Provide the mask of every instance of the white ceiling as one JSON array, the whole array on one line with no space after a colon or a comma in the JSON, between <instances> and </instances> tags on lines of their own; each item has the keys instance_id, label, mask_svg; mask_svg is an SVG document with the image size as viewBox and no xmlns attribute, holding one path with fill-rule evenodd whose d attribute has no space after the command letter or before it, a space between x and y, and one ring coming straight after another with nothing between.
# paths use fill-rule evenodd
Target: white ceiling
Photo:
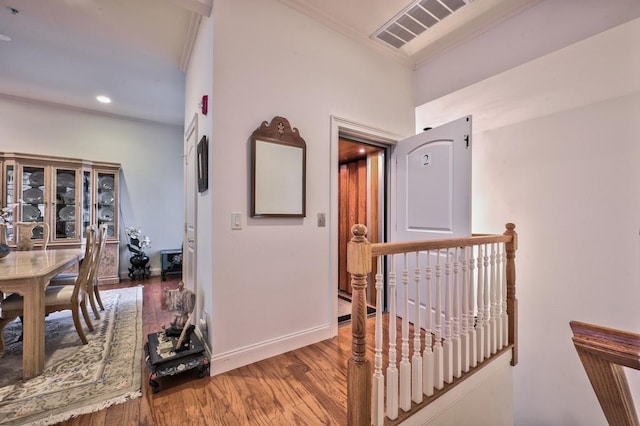
<instances>
[{"instance_id":1,"label":"white ceiling","mask_svg":"<svg viewBox=\"0 0 640 426\"><path fill-rule=\"evenodd\" d=\"M399 50L392 49L371 37L375 32L401 12L420 2L416 0L279 0L284 3L343 33L361 41L372 47L380 49L392 54L398 59L410 65L424 61L436 53L454 46L533 5L540 0L463 0L467 4L418 36Z\"/></svg>"},{"instance_id":2,"label":"white ceiling","mask_svg":"<svg viewBox=\"0 0 640 426\"><path fill-rule=\"evenodd\" d=\"M0 93L48 102L172 124L183 124L184 104L184 74L180 69L182 51L187 39L189 25L192 13L177 3L167 0L0 0L0 32L12 38L10 42L0 41ZM96 103L95 96L102 93L110 96L113 101L109 106ZM11 7L20 10L17 14L12 13Z\"/></svg>"},{"instance_id":3,"label":"white ceiling","mask_svg":"<svg viewBox=\"0 0 640 426\"><path fill-rule=\"evenodd\" d=\"M640 52L637 46L638 35L640 31L640 21L634 20L524 64L446 95L416 108L416 124L421 127L426 123L434 127L472 113L474 133L478 133L580 107L630 95L640 93Z\"/></svg>"},{"instance_id":4,"label":"white ceiling","mask_svg":"<svg viewBox=\"0 0 640 426\"><path fill-rule=\"evenodd\" d=\"M0 94L165 123L182 125L184 112L184 72L200 14L209 14L212 0L0 0L0 33L10 37L11 41L0 41ZM284 3L345 34L412 66L433 54L456 44L532 4L539 0L475 0L422 34L398 51L370 38L373 33L414 1L407 0L279 0ZM107 94L114 101L108 105L99 104L94 100L97 94Z\"/></svg>"}]
</instances>

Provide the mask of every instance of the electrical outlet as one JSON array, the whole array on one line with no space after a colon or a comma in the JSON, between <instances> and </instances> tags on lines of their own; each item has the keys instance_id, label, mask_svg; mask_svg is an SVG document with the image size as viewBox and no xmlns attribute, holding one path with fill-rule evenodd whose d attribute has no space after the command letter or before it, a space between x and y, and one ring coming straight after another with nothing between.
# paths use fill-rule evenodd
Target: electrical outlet
<instances>
[{"instance_id":1,"label":"electrical outlet","mask_svg":"<svg viewBox=\"0 0 640 426\"><path fill-rule=\"evenodd\" d=\"M206 310L203 310L199 321L199 326L200 330L204 336L206 336L208 327L207 326L207 320L208 314Z\"/></svg>"},{"instance_id":2,"label":"electrical outlet","mask_svg":"<svg viewBox=\"0 0 640 426\"><path fill-rule=\"evenodd\" d=\"M325 213L318 213L317 218L317 226L320 227L325 227L326 225L326 217Z\"/></svg>"}]
</instances>

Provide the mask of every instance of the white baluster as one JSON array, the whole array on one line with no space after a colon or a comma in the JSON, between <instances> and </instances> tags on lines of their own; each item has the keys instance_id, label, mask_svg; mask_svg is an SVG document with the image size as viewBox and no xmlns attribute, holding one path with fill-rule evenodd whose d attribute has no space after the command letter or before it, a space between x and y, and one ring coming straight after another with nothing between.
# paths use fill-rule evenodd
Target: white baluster
<instances>
[{"instance_id":1,"label":"white baluster","mask_svg":"<svg viewBox=\"0 0 640 426\"><path fill-rule=\"evenodd\" d=\"M497 301L496 308L497 336L497 350L500 350L503 346L503 334L502 311L502 265L501 267L502 260L502 256L501 249L502 245L499 243L497 244L496 263L496 268L497 280L495 284L496 286L496 297Z\"/></svg>"},{"instance_id":2,"label":"white baluster","mask_svg":"<svg viewBox=\"0 0 640 426\"><path fill-rule=\"evenodd\" d=\"M461 266L462 280L461 285L462 289L460 323L461 327L460 334L461 360L461 368L462 372L468 372L470 364L469 353L469 289L469 283L468 258L469 248L465 246L462 250L462 259Z\"/></svg>"},{"instance_id":3,"label":"white baluster","mask_svg":"<svg viewBox=\"0 0 640 426\"><path fill-rule=\"evenodd\" d=\"M409 283L407 253L404 254L404 265L402 273L403 294L404 312L402 323L402 357L400 363L400 398L399 405L402 410L407 411L411 410L411 365L409 359L409 310L408 281Z\"/></svg>"},{"instance_id":4,"label":"white baluster","mask_svg":"<svg viewBox=\"0 0 640 426\"><path fill-rule=\"evenodd\" d=\"M440 254L440 250L437 250L437 260L435 268L436 281L435 324L434 362L434 385L436 389L442 389L444 386L444 378L442 338L441 320L442 318L441 293L441 275Z\"/></svg>"},{"instance_id":5,"label":"white baluster","mask_svg":"<svg viewBox=\"0 0 640 426\"><path fill-rule=\"evenodd\" d=\"M447 254L445 268L445 312L444 335L444 342L443 346L444 354L444 381L448 383L453 383L453 352L451 336L451 273L452 265L450 259L450 253L447 249Z\"/></svg>"},{"instance_id":6,"label":"white baluster","mask_svg":"<svg viewBox=\"0 0 640 426\"><path fill-rule=\"evenodd\" d=\"M453 376L457 378L461 377L462 370L461 359L460 320L460 298L461 276L459 273L460 261L458 248L455 248L453 266L453 286L452 309L452 340Z\"/></svg>"},{"instance_id":7,"label":"white baluster","mask_svg":"<svg viewBox=\"0 0 640 426\"><path fill-rule=\"evenodd\" d=\"M386 375L387 381L386 391L387 389L387 417L392 420L398 418L398 406L399 378L397 366L396 340L397 320L397 304L396 281L396 260L393 254L390 260L389 283L389 319L388 323L389 347L388 356L389 362Z\"/></svg>"},{"instance_id":8,"label":"white baluster","mask_svg":"<svg viewBox=\"0 0 640 426\"><path fill-rule=\"evenodd\" d=\"M485 244L484 251L484 259L483 257L484 265L484 315L484 347L483 349L485 358L488 359L491 353L490 342L491 337L490 324L490 291L489 286L490 282L489 273L489 249Z\"/></svg>"},{"instance_id":9,"label":"white baluster","mask_svg":"<svg viewBox=\"0 0 640 426\"><path fill-rule=\"evenodd\" d=\"M476 297L478 283L476 279L475 266L475 251L474 246L471 246L469 255L469 295L468 299L469 307L468 318L469 340L469 355L470 367L476 367L478 362L477 350L478 351L477 339L476 320L475 316L476 312L475 306L477 298Z\"/></svg>"},{"instance_id":10,"label":"white baluster","mask_svg":"<svg viewBox=\"0 0 640 426\"><path fill-rule=\"evenodd\" d=\"M503 347L508 345L509 340L508 335L509 337L509 322L507 310L507 284L506 273L507 261L506 248L504 242L502 245L502 266L501 270L502 274L502 310L501 314L503 337L502 335L503 343Z\"/></svg>"},{"instance_id":11,"label":"white baluster","mask_svg":"<svg viewBox=\"0 0 640 426\"><path fill-rule=\"evenodd\" d=\"M478 245L478 255L477 264L478 274L477 297L477 310L476 327L475 325L477 336L477 356L478 362L483 362L484 358L484 285L483 262L483 245Z\"/></svg>"},{"instance_id":12,"label":"white baluster","mask_svg":"<svg viewBox=\"0 0 640 426\"><path fill-rule=\"evenodd\" d=\"M432 274L431 263L430 265L431 251L426 252L427 260L425 269L426 291L425 295L426 299L425 303L426 309L425 328L425 347L423 353L423 393L428 396L432 396L434 392L434 374L433 370L434 362L434 356L432 346L433 337L432 332L432 303L431 296Z\"/></svg>"},{"instance_id":13,"label":"white baluster","mask_svg":"<svg viewBox=\"0 0 640 426\"><path fill-rule=\"evenodd\" d=\"M375 341L374 364L374 371L372 381L372 415L371 419L374 426L383 425L384 421L384 377L382 373L382 345L383 341L382 322L382 309L376 309L375 326ZM377 261L377 272L375 278L376 300L380 307L383 298L383 293L382 256L378 256Z\"/></svg>"},{"instance_id":14,"label":"white baluster","mask_svg":"<svg viewBox=\"0 0 640 426\"><path fill-rule=\"evenodd\" d=\"M498 314L499 314L498 307L498 292L500 285L498 278L498 265L499 261L496 255L496 245L495 243L491 245L491 259L490 257L492 277L490 285L491 291L491 319L490 323L491 337L491 354L496 354L498 347L498 329L499 325Z\"/></svg>"},{"instance_id":15,"label":"white baluster","mask_svg":"<svg viewBox=\"0 0 640 426\"><path fill-rule=\"evenodd\" d=\"M421 307L420 298L420 292L421 274L419 256L419 252L415 252L416 262L414 273L415 295L415 312L413 332L414 336L414 350L412 360L412 400L417 403L421 403L423 398L422 385L422 371L423 363L421 353L421 330L420 311Z\"/></svg>"}]
</instances>

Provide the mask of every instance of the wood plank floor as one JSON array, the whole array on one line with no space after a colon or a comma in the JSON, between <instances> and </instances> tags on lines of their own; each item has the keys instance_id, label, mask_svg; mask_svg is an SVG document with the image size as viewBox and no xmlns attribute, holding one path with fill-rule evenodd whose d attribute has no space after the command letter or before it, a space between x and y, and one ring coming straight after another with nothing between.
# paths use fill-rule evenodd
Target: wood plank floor
<instances>
[{"instance_id":1,"label":"wood plank floor","mask_svg":"<svg viewBox=\"0 0 640 426\"><path fill-rule=\"evenodd\" d=\"M148 374L143 364L143 376L142 397L95 413L84 415L58 424L61 425L287 425L346 425L346 362L351 352L351 326L339 327L339 333L337 337L216 376L199 379L195 371L179 376L161 378L160 393L153 394L147 382ZM152 280L144 281L143 322L144 335L160 330L160 326L169 323L172 313L160 310L160 296L163 286L175 288L177 280L163 282L153 276ZM131 283L123 283L120 287L125 287Z\"/></svg>"},{"instance_id":2,"label":"wood plank floor","mask_svg":"<svg viewBox=\"0 0 640 426\"><path fill-rule=\"evenodd\" d=\"M336 337L212 377L198 378L195 370L182 375L161 378L160 392L154 395L147 382L148 373L142 359L143 370L142 397L101 411L68 420L59 425L115 425L119 426L130 425L230 425L346 425L346 365L351 353L351 325L347 323L339 327ZM158 276L144 282L143 299L143 335L158 331L171 320L172 313L160 309L160 295L165 285L173 289L178 285L176 280L161 282ZM401 410L396 421L385 420L387 425L398 425L417 410L432 402L488 364L490 359L472 369L469 374L455 380L419 404L412 403L412 410L406 413ZM373 370L375 315L367 318L367 355ZM383 316L383 348L388 346L388 314ZM397 318L397 348L401 347L401 319ZM383 372L387 366L387 354L383 352ZM409 354L413 353L413 339L409 343ZM497 353L512 349L510 345ZM118 287L125 287L132 283L123 283ZM424 347L424 330L422 330L422 343Z\"/></svg>"}]
</instances>

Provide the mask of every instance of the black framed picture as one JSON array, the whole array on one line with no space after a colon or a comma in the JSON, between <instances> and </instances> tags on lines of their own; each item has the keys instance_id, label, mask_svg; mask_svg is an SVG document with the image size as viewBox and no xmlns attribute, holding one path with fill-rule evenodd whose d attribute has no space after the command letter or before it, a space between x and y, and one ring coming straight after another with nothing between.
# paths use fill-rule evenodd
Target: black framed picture
<instances>
[{"instance_id":1,"label":"black framed picture","mask_svg":"<svg viewBox=\"0 0 640 426\"><path fill-rule=\"evenodd\" d=\"M197 146L197 167L198 189L199 192L202 192L208 189L208 140L205 134L199 142Z\"/></svg>"}]
</instances>

